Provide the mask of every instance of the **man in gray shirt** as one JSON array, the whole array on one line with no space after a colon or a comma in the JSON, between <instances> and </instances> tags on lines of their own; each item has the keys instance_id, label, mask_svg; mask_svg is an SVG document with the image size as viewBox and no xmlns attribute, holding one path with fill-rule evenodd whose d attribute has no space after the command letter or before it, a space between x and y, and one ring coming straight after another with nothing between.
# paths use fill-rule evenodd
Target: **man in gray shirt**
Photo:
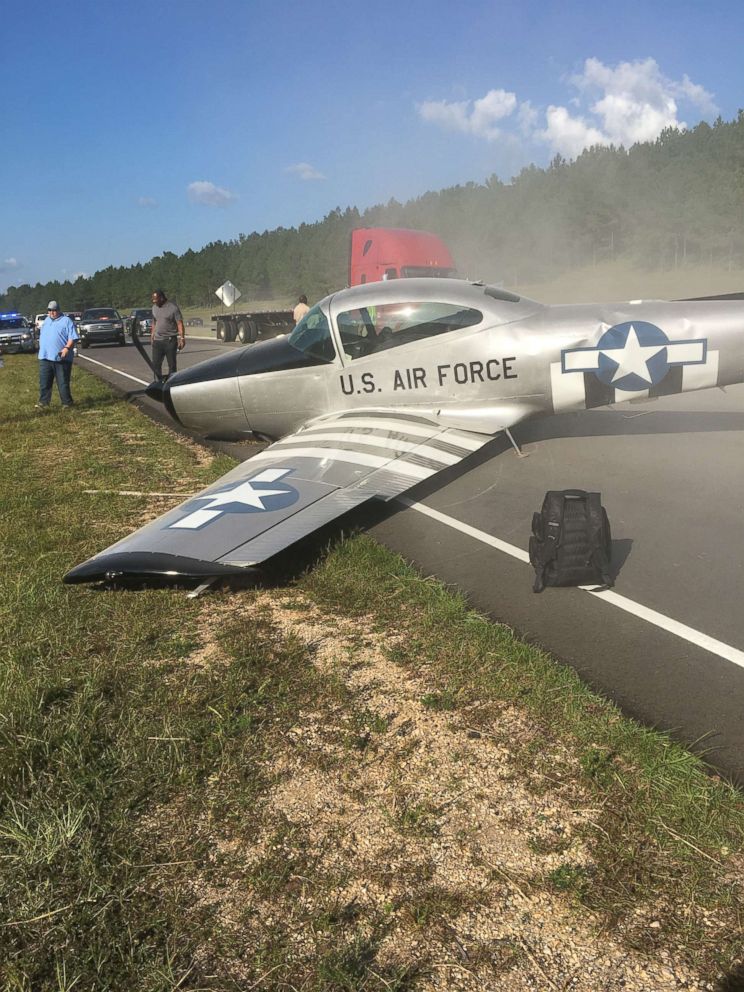
<instances>
[{"instance_id":1,"label":"man in gray shirt","mask_svg":"<svg viewBox=\"0 0 744 992\"><path fill-rule=\"evenodd\" d=\"M177 371L176 353L185 346L185 330L182 316L177 304L168 301L162 289L158 289L152 293L152 307L153 321L151 329L152 360L154 374L157 381L165 381ZM163 359L167 359L168 367L167 377L162 375Z\"/></svg>"}]
</instances>

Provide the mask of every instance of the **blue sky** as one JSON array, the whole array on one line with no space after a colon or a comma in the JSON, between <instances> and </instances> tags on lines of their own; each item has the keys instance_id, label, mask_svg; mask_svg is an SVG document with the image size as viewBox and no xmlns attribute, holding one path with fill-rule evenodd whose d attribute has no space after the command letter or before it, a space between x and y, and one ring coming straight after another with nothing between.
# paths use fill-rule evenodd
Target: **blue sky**
<instances>
[{"instance_id":1,"label":"blue sky","mask_svg":"<svg viewBox=\"0 0 744 992\"><path fill-rule=\"evenodd\" d=\"M497 175L505 181L531 161L544 166L557 151L572 158L588 143L654 138L662 126L734 117L744 102L744 5L740 0L653 2L487 2L310 0L275 3L264 0L130 0L126 3L5 0L0 77L2 108L0 291L10 285L68 278L112 265L133 264L170 250L179 254L218 239L318 220L336 206L367 206L393 198L403 201L429 190Z\"/></svg>"}]
</instances>

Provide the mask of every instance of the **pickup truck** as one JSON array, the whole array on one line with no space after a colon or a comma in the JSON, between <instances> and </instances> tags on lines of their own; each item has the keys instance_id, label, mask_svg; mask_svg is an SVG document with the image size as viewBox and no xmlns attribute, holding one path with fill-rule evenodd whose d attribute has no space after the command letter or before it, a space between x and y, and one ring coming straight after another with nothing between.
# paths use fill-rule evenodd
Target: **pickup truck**
<instances>
[{"instance_id":1,"label":"pickup truck","mask_svg":"<svg viewBox=\"0 0 744 992\"><path fill-rule=\"evenodd\" d=\"M25 317L15 312L9 313L0 313L0 353L6 354L37 351L38 346L38 334Z\"/></svg>"},{"instance_id":2,"label":"pickup truck","mask_svg":"<svg viewBox=\"0 0 744 992\"><path fill-rule=\"evenodd\" d=\"M136 333L139 338L145 337L149 338L153 321L152 314L152 307L147 308L135 308L131 312L125 319L126 334L131 341Z\"/></svg>"}]
</instances>

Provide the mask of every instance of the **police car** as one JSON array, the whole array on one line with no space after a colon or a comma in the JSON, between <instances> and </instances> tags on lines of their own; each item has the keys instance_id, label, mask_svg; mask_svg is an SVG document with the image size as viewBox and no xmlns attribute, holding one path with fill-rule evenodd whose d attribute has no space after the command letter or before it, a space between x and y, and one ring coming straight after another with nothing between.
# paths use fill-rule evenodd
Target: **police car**
<instances>
[{"instance_id":1,"label":"police car","mask_svg":"<svg viewBox=\"0 0 744 992\"><path fill-rule=\"evenodd\" d=\"M0 313L0 353L6 353L35 352L38 347L38 338L34 330L25 317L15 311L8 313Z\"/></svg>"}]
</instances>

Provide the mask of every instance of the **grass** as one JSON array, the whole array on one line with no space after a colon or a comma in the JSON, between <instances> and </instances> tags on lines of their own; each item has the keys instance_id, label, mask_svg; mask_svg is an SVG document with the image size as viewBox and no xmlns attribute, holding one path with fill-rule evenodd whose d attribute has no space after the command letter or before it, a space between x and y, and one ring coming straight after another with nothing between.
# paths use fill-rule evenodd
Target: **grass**
<instances>
[{"instance_id":1,"label":"grass","mask_svg":"<svg viewBox=\"0 0 744 992\"><path fill-rule=\"evenodd\" d=\"M299 618L317 613L350 629L346 659L337 669L318 665L312 644L279 627L262 591L218 592L207 600L188 601L178 589L104 592L62 585L63 572L173 504L166 499L116 496L118 490L188 493L221 476L231 463L221 456L210 460L152 424L79 368L73 374L74 412L35 413L36 363L28 356L11 356L0 374L0 700L0 987L15 992L75 989L147 990L260 988L317 992L425 988L434 963L430 946L452 946L452 928L473 909L472 892L443 885L427 852L447 829L449 806L426 797L403 775L413 747L391 708L382 712L343 678L358 665L369 630L379 631L388 661L424 680L417 702L429 721L461 721L473 740L497 740L509 753L510 773L533 794L561 798L589 809L583 832L592 862L579 864L547 818L525 827L531 849L548 867L513 882L525 893L552 893L578 914L590 911L642 954L666 948L732 990L742 956L741 858L744 824L742 796L666 737L623 718L614 706L589 692L572 672L471 611L466 602L364 537L342 542L296 583L274 591ZM311 780L335 786L348 806L377 812L391 861L360 880L357 853L341 823L318 839L300 818L281 813L273 798L300 766ZM468 966L500 972L529 966L536 955L519 940L503 937L471 948ZM519 707L534 730L524 740L498 740L504 707ZM394 753L392 788L374 796L359 775ZM399 895L369 903L350 893L366 882ZM419 943L389 949L409 926ZM395 866L402 850L416 854L402 869ZM495 871L493 899L507 882Z\"/></svg>"}]
</instances>

